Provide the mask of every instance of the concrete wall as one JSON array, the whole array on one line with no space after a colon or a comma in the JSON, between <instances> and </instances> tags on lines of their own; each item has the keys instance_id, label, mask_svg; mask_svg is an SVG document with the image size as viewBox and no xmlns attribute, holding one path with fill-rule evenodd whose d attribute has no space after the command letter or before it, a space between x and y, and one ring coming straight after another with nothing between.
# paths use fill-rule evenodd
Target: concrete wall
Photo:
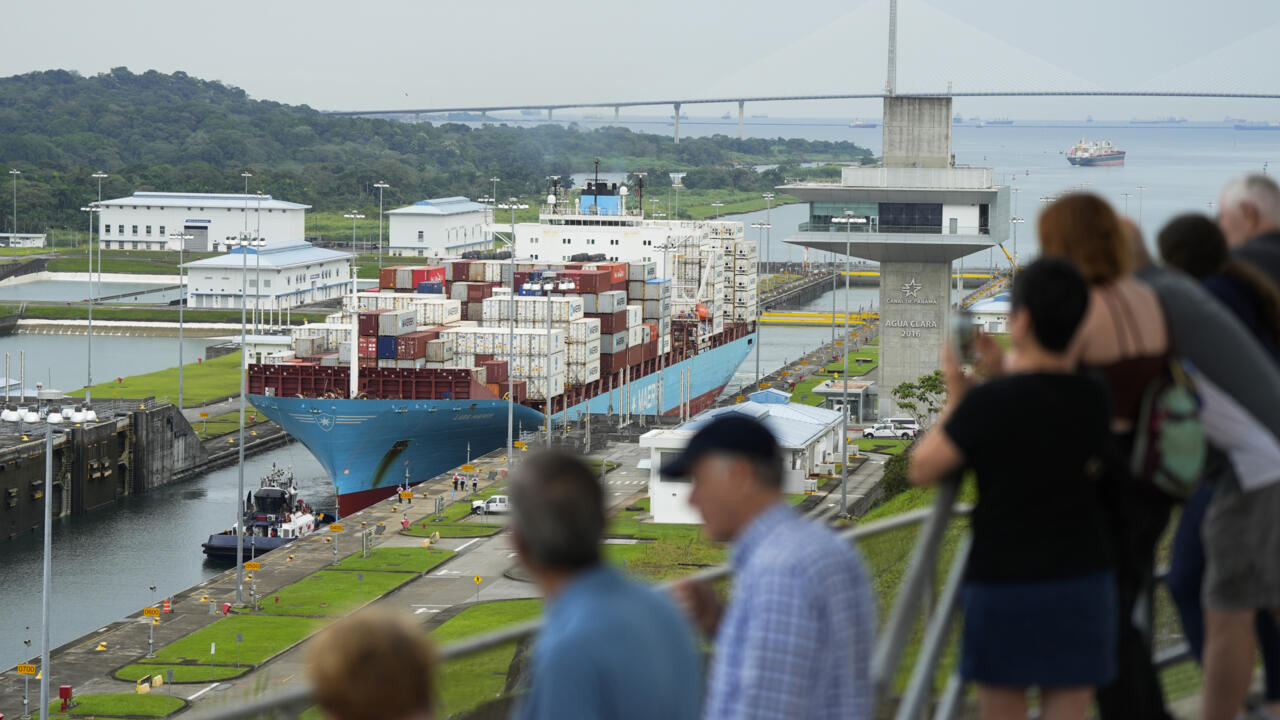
<instances>
[{"instance_id":1,"label":"concrete wall","mask_svg":"<svg viewBox=\"0 0 1280 720\"><path fill-rule=\"evenodd\" d=\"M139 410L132 413L130 419L134 441L129 457L128 471L130 477L128 493L139 493L169 484L173 481L174 475L208 459L207 452L189 423L173 405L164 405L148 410Z\"/></svg>"},{"instance_id":2,"label":"concrete wall","mask_svg":"<svg viewBox=\"0 0 1280 720\"><path fill-rule=\"evenodd\" d=\"M883 108L883 165L887 168L947 168L952 164L951 154L952 108L951 98L927 98L885 97Z\"/></svg>"},{"instance_id":3,"label":"concrete wall","mask_svg":"<svg viewBox=\"0 0 1280 720\"><path fill-rule=\"evenodd\" d=\"M127 491L127 479L119 461L124 453L127 442L127 429L117 428L117 423L113 421L86 427L72 428L70 436L72 450L72 460L68 469L70 489L67 512L74 516L113 502Z\"/></svg>"},{"instance_id":4,"label":"concrete wall","mask_svg":"<svg viewBox=\"0 0 1280 720\"><path fill-rule=\"evenodd\" d=\"M902 382L912 382L938 368L943 344L948 338L950 309L950 287L951 263L886 262L881 264L880 308L879 413L881 418L900 413L893 402L891 391Z\"/></svg>"}]
</instances>

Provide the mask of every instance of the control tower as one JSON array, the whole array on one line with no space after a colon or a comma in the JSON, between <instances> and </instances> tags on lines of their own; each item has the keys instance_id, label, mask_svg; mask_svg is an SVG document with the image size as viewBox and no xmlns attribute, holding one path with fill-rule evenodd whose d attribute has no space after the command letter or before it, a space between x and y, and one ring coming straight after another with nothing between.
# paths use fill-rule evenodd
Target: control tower
<instances>
[{"instance_id":1,"label":"control tower","mask_svg":"<svg viewBox=\"0 0 1280 720\"><path fill-rule=\"evenodd\" d=\"M994 185L992 168L956 167L951 149L952 103L949 97L884 97L882 167L845 167L840 183L798 183L780 186L778 190L809 202L810 218L785 242L839 254L846 254L880 263L880 344L879 377L881 418L894 411L891 390L902 382L912 382L938 368L944 341L948 338L954 261L1006 241L1009 229L1009 187ZM831 222L835 217L853 222Z\"/></svg>"}]
</instances>

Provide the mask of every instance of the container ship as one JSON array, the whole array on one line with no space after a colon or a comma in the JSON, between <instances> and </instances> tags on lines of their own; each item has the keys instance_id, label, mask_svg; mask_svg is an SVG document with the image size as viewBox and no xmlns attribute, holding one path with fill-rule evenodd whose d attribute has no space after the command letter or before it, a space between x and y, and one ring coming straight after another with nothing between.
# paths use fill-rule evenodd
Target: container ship
<instances>
[{"instance_id":1,"label":"container ship","mask_svg":"<svg viewBox=\"0 0 1280 720\"><path fill-rule=\"evenodd\" d=\"M347 515L393 494L398 484L420 482L507 444L510 410L513 436L580 419L584 413L694 414L714 403L755 342L758 276L756 243L743 239L743 223L724 221L661 221L643 217L642 202L627 208L627 187L589 181L579 195L553 193L536 222L515 227L515 252L506 257L424 258L422 264L383 268L377 288L357 292L354 285L342 311L294 331L292 350L254 358L248 369L248 391L252 404L305 445L334 480L339 515ZM552 260L541 252L567 252L584 246L605 248L608 254L574 253Z\"/></svg>"},{"instance_id":2,"label":"container ship","mask_svg":"<svg viewBox=\"0 0 1280 720\"><path fill-rule=\"evenodd\" d=\"M1114 147L1110 141L1098 142L1087 142L1083 140L1067 151L1066 158L1070 164L1078 166L1116 166L1124 164L1125 152Z\"/></svg>"}]
</instances>

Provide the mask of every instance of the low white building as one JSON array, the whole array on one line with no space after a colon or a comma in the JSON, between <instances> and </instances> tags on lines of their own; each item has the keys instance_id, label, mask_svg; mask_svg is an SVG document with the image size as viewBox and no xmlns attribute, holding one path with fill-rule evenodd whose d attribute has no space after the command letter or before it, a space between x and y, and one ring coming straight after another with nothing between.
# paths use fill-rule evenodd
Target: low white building
<instances>
[{"instance_id":1,"label":"low white building","mask_svg":"<svg viewBox=\"0 0 1280 720\"><path fill-rule=\"evenodd\" d=\"M18 233L0 233L0 248L37 248L46 246L46 234Z\"/></svg>"},{"instance_id":2,"label":"low white building","mask_svg":"<svg viewBox=\"0 0 1280 720\"><path fill-rule=\"evenodd\" d=\"M102 201L99 216L100 248L110 250L179 250L178 241L169 239L169 234L184 234L192 237L184 242L187 251L214 252L227 250L227 238L240 235L246 230L265 239L268 245L301 241L305 236L305 211L311 206L274 199L271 195L155 192L139 191L130 196Z\"/></svg>"},{"instance_id":3,"label":"low white building","mask_svg":"<svg viewBox=\"0 0 1280 720\"><path fill-rule=\"evenodd\" d=\"M990 298L979 302L970 307L970 311L973 322L986 333L999 334L1008 333L1008 315L1011 309L1010 297L1008 293L1001 293Z\"/></svg>"},{"instance_id":4,"label":"low white building","mask_svg":"<svg viewBox=\"0 0 1280 720\"><path fill-rule=\"evenodd\" d=\"M456 196L418 201L411 205L388 211L389 221L388 254L393 256L416 257L456 257L467 251L492 248L492 237L486 230L488 207L464 197Z\"/></svg>"},{"instance_id":5,"label":"low white building","mask_svg":"<svg viewBox=\"0 0 1280 720\"><path fill-rule=\"evenodd\" d=\"M788 402L786 394L775 390L765 390L750 394L748 402L707 411L677 428L652 430L640 437L640 445L650 449L650 475L649 486L650 510L655 523L701 524L701 517L688 503L691 484L688 478L667 478L660 475L660 468L679 454L698 430L713 419L726 413L740 413L759 420L773 433L782 451L784 462L783 492L798 493L816 489L818 477L832 471L831 464L841 460L841 414L837 411Z\"/></svg>"},{"instance_id":6,"label":"low white building","mask_svg":"<svg viewBox=\"0 0 1280 720\"><path fill-rule=\"evenodd\" d=\"M248 307L270 312L337 298L350 292L351 283L350 274L351 254L315 247L304 241L295 241L262 248L234 248L227 254L186 263L189 307L202 308L241 308L241 297L247 297Z\"/></svg>"}]
</instances>

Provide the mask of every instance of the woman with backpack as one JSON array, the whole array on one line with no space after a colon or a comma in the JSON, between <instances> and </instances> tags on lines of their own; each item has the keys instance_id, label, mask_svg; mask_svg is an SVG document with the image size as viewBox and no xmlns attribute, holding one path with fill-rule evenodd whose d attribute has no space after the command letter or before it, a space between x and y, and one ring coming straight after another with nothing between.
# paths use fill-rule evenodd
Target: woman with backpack
<instances>
[{"instance_id":1,"label":"woman with backpack","mask_svg":"<svg viewBox=\"0 0 1280 720\"><path fill-rule=\"evenodd\" d=\"M1101 500L1105 456L1110 442L1110 401L1099 378L1078 373L1067 351L1088 306L1088 286L1073 265L1057 259L1040 259L1021 270L1013 286L1009 321L1011 349L1006 363L994 341L984 335L978 344L987 378L979 383L960 371L955 351L944 359L948 406L911 455L910 480L916 484L934 484L962 469L973 470L979 498L972 516L973 541L962 590L964 624L960 671L965 680L978 684L978 707L984 720L1026 720L1029 689L1040 689L1041 717L1051 720L1082 720L1096 688L1116 676L1116 591L1111 544ZM990 430L1008 417L1036 418L997 435Z\"/></svg>"},{"instance_id":2,"label":"woman with backpack","mask_svg":"<svg viewBox=\"0 0 1280 720\"><path fill-rule=\"evenodd\" d=\"M1119 217L1105 201L1089 193L1072 193L1057 199L1042 212L1037 225L1042 255L1061 258L1075 265L1090 286L1090 304L1068 353L1082 368L1095 371L1106 381L1112 400L1111 430L1115 451L1110 463L1108 507L1114 552L1118 599L1117 674L1114 681L1098 690L1097 703L1102 720L1165 720L1171 717L1165 708L1163 692L1152 658L1152 637L1134 623L1134 611L1141 601L1150 606L1154 599L1155 546L1168 523L1174 499L1153 484L1133 476L1129 469L1145 393L1167 375L1171 357L1166 318L1155 292L1133 275L1135 261Z\"/></svg>"}]
</instances>

